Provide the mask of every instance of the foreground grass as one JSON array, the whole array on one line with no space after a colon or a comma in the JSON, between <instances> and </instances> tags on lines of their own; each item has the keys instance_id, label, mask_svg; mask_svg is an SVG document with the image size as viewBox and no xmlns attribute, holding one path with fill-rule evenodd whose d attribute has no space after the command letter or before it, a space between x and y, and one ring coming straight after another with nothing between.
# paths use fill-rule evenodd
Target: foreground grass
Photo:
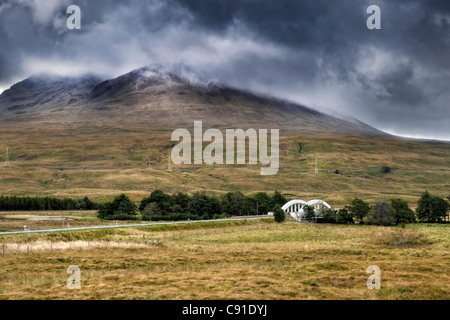
<instances>
[{"instance_id":1,"label":"foreground grass","mask_svg":"<svg viewBox=\"0 0 450 320\"><path fill-rule=\"evenodd\" d=\"M224 224L168 227L146 227L73 233L67 240L94 238L116 240L162 237L166 236L168 240L157 246L105 248L52 252L44 251L30 254L8 255L0 258L0 298L5 299L448 299L450 295L450 240L449 225L409 225L405 228L389 227L306 224L289 222L282 225L264 222L254 222L243 225L237 222ZM66 286L67 275L65 271L69 265L78 265L81 269L82 285L81 290L69 290ZM381 268L381 290L367 290L367 266L376 264ZM9 244L20 241L20 237L4 237L0 242ZM38 239L27 239L27 241L51 241L51 235L40 235ZM185 233L182 239L171 239L175 231Z\"/></svg>"}]
</instances>

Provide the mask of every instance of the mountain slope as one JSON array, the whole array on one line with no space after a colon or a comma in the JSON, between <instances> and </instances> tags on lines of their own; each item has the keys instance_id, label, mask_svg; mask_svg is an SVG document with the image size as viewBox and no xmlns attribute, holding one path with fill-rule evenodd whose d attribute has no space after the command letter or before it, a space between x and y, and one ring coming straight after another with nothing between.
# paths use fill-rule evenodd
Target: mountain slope
<instances>
[{"instance_id":1,"label":"mountain slope","mask_svg":"<svg viewBox=\"0 0 450 320\"><path fill-rule=\"evenodd\" d=\"M28 121L38 121L43 120L60 124L65 122L86 124L93 123L117 124L133 126L145 126L150 125L155 128L174 129L179 127L192 125L193 121L200 120L206 125L220 127L233 127L278 128L289 131L307 133L328 133L358 135L383 135L385 134L361 122L342 120L300 105L269 97L260 96L249 92L222 86L193 83L176 74L145 67L113 79L104 81L92 76L76 78L59 77L46 75L34 76L14 85L0 96L0 119L20 119L25 116Z\"/></svg>"}]
</instances>

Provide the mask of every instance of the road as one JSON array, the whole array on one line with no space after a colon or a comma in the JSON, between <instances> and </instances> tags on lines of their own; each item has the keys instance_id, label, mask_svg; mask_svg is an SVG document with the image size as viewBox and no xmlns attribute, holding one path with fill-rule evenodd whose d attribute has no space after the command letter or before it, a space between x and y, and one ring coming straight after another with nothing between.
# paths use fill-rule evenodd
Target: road
<instances>
[{"instance_id":1,"label":"road","mask_svg":"<svg viewBox=\"0 0 450 320\"><path fill-rule=\"evenodd\" d=\"M247 220L251 220L271 218L271 216L249 216L251 217L239 218L216 219L206 220L180 221L170 222L160 222L148 223L134 224L106 226L84 227L72 228L50 229L34 230L18 231L4 232L0 232L0 235L23 234L32 233L45 233L49 232L72 231L86 230L103 229L121 228L130 227L137 227L157 225L187 224L192 223L217 222L226 221Z\"/></svg>"}]
</instances>

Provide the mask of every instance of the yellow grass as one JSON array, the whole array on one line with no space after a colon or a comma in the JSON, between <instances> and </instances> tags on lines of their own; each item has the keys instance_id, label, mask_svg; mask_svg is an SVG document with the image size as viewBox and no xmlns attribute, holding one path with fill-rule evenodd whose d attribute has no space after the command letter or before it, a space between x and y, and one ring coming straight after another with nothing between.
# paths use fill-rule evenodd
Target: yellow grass
<instances>
[{"instance_id":1,"label":"yellow grass","mask_svg":"<svg viewBox=\"0 0 450 320\"><path fill-rule=\"evenodd\" d=\"M73 233L69 241L61 240L61 234L52 242L50 235L41 235L26 243L37 248L30 253L10 254L0 258L0 298L5 299L286 299L448 299L450 295L450 238L449 225L409 225L405 228L393 227L357 226L286 223L281 225L271 223L254 222L240 225L222 224L193 226L128 228L100 233L89 231ZM66 286L67 275L65 271L72 264L81 268L82 290L69 290ZM365 270L371 265L378 265L381 269L381 290L370 290L365 286L368 275ZM103 240L97 243L100 247L86 248L86 239L94 235L96 239L111 240L107 248ZM7 236L0 239L2 243L12 247L20 241L20 237ZM158 246L142 244L144 237L149 240L166 238ZM45 248L52 243L60 249L52 252ZM73 244L73 250L66 249L69 243ZM184 235L179 239L180 230Z\"/></svg>"}]
</instances>

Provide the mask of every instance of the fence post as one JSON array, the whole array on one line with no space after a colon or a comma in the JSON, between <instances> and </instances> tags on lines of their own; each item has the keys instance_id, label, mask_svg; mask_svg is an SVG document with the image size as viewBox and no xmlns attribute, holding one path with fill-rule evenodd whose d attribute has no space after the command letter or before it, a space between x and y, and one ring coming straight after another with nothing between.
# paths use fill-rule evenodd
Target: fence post
<instances>
[{"instance_id":1,"label":"fence post","mask_svg":"<svg viewBox=\"0 0 450 320\"><path fill-rule=\"evenodd\" d=\"M3 256L5 256L5 245L3 245Z\"/></svg>"},{"instance_id":2,"label":"fence post","mask_svg":"<svg viewBox=\"0 0 450 320\"><path fill-rule=\"evenodd\" d=\"M29 253L29 246L27 244L27 256Z\"/></svg>"}]
</instances>

